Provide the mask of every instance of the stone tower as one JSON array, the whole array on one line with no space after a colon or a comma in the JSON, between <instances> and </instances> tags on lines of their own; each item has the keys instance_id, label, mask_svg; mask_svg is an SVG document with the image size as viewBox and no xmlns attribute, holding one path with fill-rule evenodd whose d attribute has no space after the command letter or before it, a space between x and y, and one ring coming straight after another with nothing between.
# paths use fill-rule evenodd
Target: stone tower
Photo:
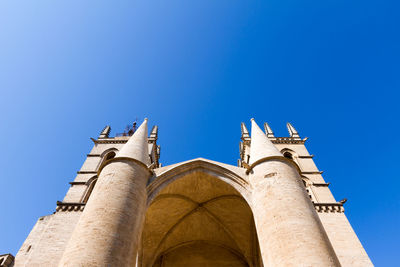
<instances>
[{"instance_id":1,"label":"stone tower","mask_svg":"<svg viewBox=\"0 0 400 267\"><path fill-rule=\"evenodd\" d=\"M119 136L111 137L109 125L104 128L97 139L92 139L94 145L63 200L58 202L55 213L40 218L14 258L9 254L0 257L0 266L138 266L142 267L199 266L373 266L369 258L345 216L343 206L345 200L337 202L305 146L306 139L301 139L295 128L288 123L289 137L276 137L269 125L264 123L264 133L252 118L250 135L245 124L241 123L240 159L237 166L230 165L200 158L163 167L159 162L160 148L157 144L158 129L155 125L148 136L147 119L136 130L136 125Z\"/></svg>"}]
</instances>

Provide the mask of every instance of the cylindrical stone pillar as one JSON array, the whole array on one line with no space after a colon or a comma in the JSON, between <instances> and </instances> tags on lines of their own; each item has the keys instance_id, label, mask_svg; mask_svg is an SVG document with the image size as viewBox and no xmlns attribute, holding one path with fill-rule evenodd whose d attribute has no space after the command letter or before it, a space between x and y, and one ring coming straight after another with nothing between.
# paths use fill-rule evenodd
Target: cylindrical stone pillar
<instances>
[{"instance_id":1,"label":"cylindrical stone pillar","mask_svg":"<svg viewBox=\"0 0 400 267\"><path fill-rule=\"evenodd\" d=\"M137 252L144 220L147 199L146 184L150 176L150 172L144 164L136 160L125 158L115 158L102 169L95 187L78 222L61 260L58 266L69 266L73 267L84 266L135 266Z\"/></svg>"},{"instance_id":2,"label":"cylindrical stone pillar","mask_svg":"<svg viewBox=\"0 0 400 267\"><path fill-rule=\"evenodd\" d=\"M253 189L252 197L254 218L263 262L265 267L270 266L341 266L326 233L302 183L299 172L293 163L283 157L276 156L260 160L253 168L250 179Z\"/></svg>"}]
</instances>

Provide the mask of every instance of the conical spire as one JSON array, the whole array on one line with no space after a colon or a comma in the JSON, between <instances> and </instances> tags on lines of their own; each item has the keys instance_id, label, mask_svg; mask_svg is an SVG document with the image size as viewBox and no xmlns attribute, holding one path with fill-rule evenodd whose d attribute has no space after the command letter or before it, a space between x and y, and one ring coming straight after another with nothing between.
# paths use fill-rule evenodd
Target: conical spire
<instances>
[{"instance_id":1,"label":"conical spire","mask_svg":"<svg viewBox=\"0 0 400 267\"><path fill-rule=\"evenodd\" d=\"M251 164L263 158L273 156L282 156L282 155L278 150L259 127L256 123L254 119L251 119L252 124L251 133L250 159Z\"/></svg>"},{"instance_id":2,"label":"conical spire","mask_svg":"<svg viewBox=\"0 0 400 267\"><path fill-rule=\"evenodd\" d=\"M291 123L287 123L287 127L290 135L290 137L296 138L300 138L300 137L297 131L292 125Z\"/></svg>"},{"instance_id":3,"label":"conical spire","mask_svg":"<svg viewBox=\"0 0 400 267\"><path fill-rule=\"evenodd\" d=\"M135 159L147 165L149 164L148 141L147 134L148 136L147 117L139 128L135 131L133 135L129 138L128 142L123 146L116 156L116 158L121 157L126 157Z\"/></svg>"},{"instance_id":4,"label":"conical spire","mask_svg":"<svg viewBox=\"0 0 400 267\"><path fill-rule=\"evenodd\" d=\"M275 137L273 132L271 128L270 127L266 121L264 124L264 128L267 135L267 137L271 138Z\"/></svg>"}]
</instances>

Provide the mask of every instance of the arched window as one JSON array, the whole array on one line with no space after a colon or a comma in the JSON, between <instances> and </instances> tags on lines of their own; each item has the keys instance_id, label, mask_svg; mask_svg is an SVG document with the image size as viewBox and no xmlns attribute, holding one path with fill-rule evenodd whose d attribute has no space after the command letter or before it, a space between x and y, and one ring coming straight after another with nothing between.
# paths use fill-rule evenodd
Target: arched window
<instances>
[{"instance_id":1,"label":"arched window","mask_svg":"<svg viewBox=\"0 0 400 267\"><path fill-rule=\"evenodd\" d=\"M107 154L106 155L104 159L104 161L110 160L111 159L115 157L116 155L117 154L113 151L112 151Z\"/></svg>"},{"instance_id":2,"label":"arched window","mask_svg":"<svg viewBox=\"0 0 400 267\"><path fill-rule=\"evenodd\" d=\"M105 151L100 155L101 157L96 168L96 171L107 161L115 157L118 150L112 148Z\"/></svg>"},{"instance_id":3,"label":"arched window","mask_svg":"<svg viewBox=\"0 0 400 267\"><path fill-rule=\"evenodd\" d=\"M283 156L289 159L293 160L293 157L291 153L286 151L287 152L284 152Z\"/></svg>"},{"instance_id":4,"label":"arched window","mask_svg":"<svg viewBox=\"0 0 400 267\"><path fill-rule=\"evenodd\" d=\"M94 188L97 181L97 176L95 176L88 180L88 182L86 183L87 187L87 188L85 192L81 202L86 204Z\"/></svg>"}]
</instances>

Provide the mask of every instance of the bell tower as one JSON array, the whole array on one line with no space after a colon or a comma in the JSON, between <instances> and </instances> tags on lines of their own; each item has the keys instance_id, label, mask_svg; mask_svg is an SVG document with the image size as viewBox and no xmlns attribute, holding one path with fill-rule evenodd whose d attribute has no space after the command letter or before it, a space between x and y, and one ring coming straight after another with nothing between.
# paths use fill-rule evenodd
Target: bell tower
<instances>
[{"instance_id":1,"label":"bell tower","mask_svg":"<svg viewBox=\"0 0 400 267\"><path fill-rule=\"evenodd\" d=\"M265 135L261 131L253 119L251 137L245 124L241 124L240 158L237 166L246 168L253 182L255 199L253 199L256 206L261 205L259 214L255 209L254 214L257 223L257 217L262 216L258 220L258 228L268 231L271 221L263 217L272 212L268 207L280 207L276 214L280 219L272 224L273 230L265 235L267 239L263 240L262 233L258 233L264 262L281 265L290 264L284 261L274 262L274 258L279 254L279 250L273 247L263 248L263 244L272 244L268 237L276 234L283 221L282 215L287 219L287 213L296 213L298 223L298 215L306 213L306 209L302 212L298 206L300 199L292 199L286 207L281 206L285 201L294 196L295 192L286 191L286 196L276 187L288 188L301 185L304 190L297 189L306 193L308 203L304 203L308 208L313 207L315 212L308 211L313 219L315 228L307 227L310 232L306 236L310 236L318 232L320 237L313 237L312 243L319 239L327 247L323 255L332 254L332 265L338 265L335 255L342 266L370 266L371 262L345 215L344 210L344 204L348 199L337 201L329 188L330 183L325 182L321 172L317 167L314 161L314 155L310 154L306 147L307 138L301 138L298 132L291 123L287 123L289 137L276 137L268 123L264 123ZM278 183L279 173L283 171L287 177L292 173L297 177L297 171L301 183L292 186ZM277 165L291 165L287 173L276 166L263 166L263 164ZM307 223L303 222L297 232L298 237ZM313 251L321 248L321 242L317 248L309 248ZM256 163L264 158L268 159L263 162ZM288 259L283 254L282 260ZM268 196L273 196L270 200ZM281 197L277 195L282 193ZM291 212L288 211L294 208Z\"/></svg>"}]
</instances>

